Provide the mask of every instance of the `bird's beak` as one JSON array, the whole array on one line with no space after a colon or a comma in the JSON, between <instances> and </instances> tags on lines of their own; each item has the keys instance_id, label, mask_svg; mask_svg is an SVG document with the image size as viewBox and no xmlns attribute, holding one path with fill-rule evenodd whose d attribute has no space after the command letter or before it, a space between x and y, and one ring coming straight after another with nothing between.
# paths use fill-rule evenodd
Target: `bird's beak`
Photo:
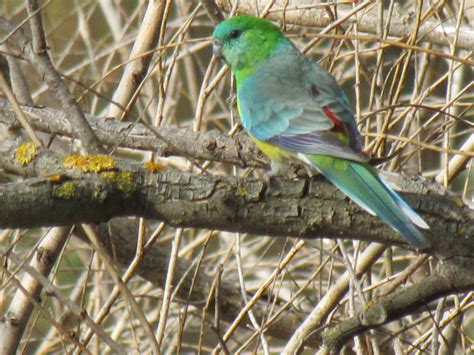
<instances>
[{"instance_id":1,"label":"bird's beak","mask_svg":"<svg viewBox=\"0 0 474 355\"><path fill-rule=\"evenodd\" d=\"M222 44L218 39L214 39L213 42L213 54L219 59L223 59L222 48Z\"/></svg>"}]
</instances>

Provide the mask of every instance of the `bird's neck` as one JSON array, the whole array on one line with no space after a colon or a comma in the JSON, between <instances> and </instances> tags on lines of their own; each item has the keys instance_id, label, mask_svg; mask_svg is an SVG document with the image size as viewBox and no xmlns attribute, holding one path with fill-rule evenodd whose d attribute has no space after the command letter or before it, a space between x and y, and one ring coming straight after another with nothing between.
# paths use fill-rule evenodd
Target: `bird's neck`
<instances>
[{"instance_id":1,"label":"bird's neck","mask_svg":"<svg viewBox=\"0 0 474 355\"><path fill-rule=\"evenodd\" d=\"M247 58L241 58L241 62L233 66L232 70L237 82L238 87L250 76L256 72L261 66L268 62L268 60L274 56L278 56L293 45L285 38L283 37L277 41L271 48L266 48L263 44L259 51L250 51L246 52Z\"/></svg>"}]
</instances>

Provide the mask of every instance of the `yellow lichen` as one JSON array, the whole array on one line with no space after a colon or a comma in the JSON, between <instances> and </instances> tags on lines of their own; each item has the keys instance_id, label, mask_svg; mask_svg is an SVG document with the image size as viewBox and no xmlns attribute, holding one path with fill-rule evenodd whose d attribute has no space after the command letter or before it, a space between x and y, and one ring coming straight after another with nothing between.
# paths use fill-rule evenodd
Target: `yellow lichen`
<instances>
[{"instance_id":1,"label":"yellow lichen","mask_svg":"<svg viewBox=\"0 0 474 355\"><path fill-rule=\"evenodd\" d=\"M16 157L17 161L23 165L27 165L28 164L37 156L38 152L38 146L32 142L27 142L22 144L18 147L18 148L16 152Z\"/></svg>"},{"instance_id":2,"label":"yellow lichen","mask_svg":"<svg viewBox=\"0 0 474 355\"><path fill-rule=\"evenodd\" d=\"M73 182L69 181L67 182L60 184L62 185L56 186L53 190L53 196L58 198L65 199L67 200L72 198L74 195L76 190L76 186Z\"/></svg>"},{"instance_id":3,"label":"yellow lichen","mask_svg":"<svg viewBox=\"0 0 474 355\"><path fill-rule=\"evenodd\" d=\"M245 187L241 185L239 187L238 185L236 192L238 196L245 196L247 191Z\"/></svg>"},{"instance_id":4,"label":"yellow lichen","mask_svg":"<svg viewBox=\"0 0 474 355\"><path fill-rule=\"evenodd\" d=\"M464 206L464 202L462 198L458 196L455 196L453 200L458 207L462 207Z\"/></svg>"},{"instance_id":5,"label":"yellow lichen","mask_svg":"<svg viewBox=\"0 0 474 355\"><path fill-rule=\"evenodd\" d=\"M117 172L113 171L105 171L107 172L103 172L100 174L100 178L103 180L110 181L115 181L117 176Z\"/></svg>"},{"instance_id":6,"label":"yellow lichen","mask_svg":"<svg viewBox=\"0 0 474 355\"><path fill-rule=\"evenodd\" d=\"M122 171L117 174L116 179L116 185L118 189L122 191L125 197L130 197L134 190L133 176L133 172L129 171Z\"/></svg>"},{"instance_id":7,"label":"yellow lichen","mask_svg":"<svg viewBox=\"0 0 474 355\"><path fill-rule=\"evenodd\" d=\"M146 162L144 165L147 170L151 172L156 172L164 169L165 167L165 166L159 163L157 163L149 161L150 162Z\"/></svg>"},{"instance_id":8,"label":"yellow lichen","mask_svg":"<svg viewBox=\"0 0 474 355\"><path fill-rule=\"evenodd\" d=\"M106 190L101 188L100 185L96 185L92 191L92 198L95 200L103 202L106 198L107 198L108 194Z\"/></svg>"},{"instance_id":9,"label":"yellow lichen","mask_svg":"<svg viewBox=\"0 0 474 355\"><path fill-rule=\"evenodd\" d=\"M78 169L86 173L97 173L110 170L116 167L116 161L113 157L106 155L87 155L83 156L79 155L70 155L65 158L63 163L64 167L69 168L73 168Z\"/></svg>"},{"instance_id":10,"label":"yellow lichen","mask_svg":"<svg viewBox=\"0 0 474 355\"><path fill-rule=\"evenodd\" d=\"M54 175L49 175L47 178L49 182L53 183L57 183L61 182L64 178L64 176L60 174L52 174Z\"/></svg>"}]
</instances>

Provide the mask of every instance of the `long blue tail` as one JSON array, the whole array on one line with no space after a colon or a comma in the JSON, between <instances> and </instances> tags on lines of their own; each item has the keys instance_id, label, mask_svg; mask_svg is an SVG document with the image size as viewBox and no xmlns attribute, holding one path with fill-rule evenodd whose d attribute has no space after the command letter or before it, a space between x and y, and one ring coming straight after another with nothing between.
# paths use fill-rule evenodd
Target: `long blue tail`
<instances>
[{"instance_id":1,"label":"long blue tail","mask_svg":"<svg viewBox=\"0 0 474 355\"><path fill-rule=\"evenodd\" d=\"M327 156L315 155L305 155L309 162L337 187L355 202L370 213L378 216L408 240L411 244L420 249L429 247L431 244L424 236L417 227L428 229L429 227L425 221L394 191L385 183L372 167L366 164Z\"/></svg>"}]
</instances>

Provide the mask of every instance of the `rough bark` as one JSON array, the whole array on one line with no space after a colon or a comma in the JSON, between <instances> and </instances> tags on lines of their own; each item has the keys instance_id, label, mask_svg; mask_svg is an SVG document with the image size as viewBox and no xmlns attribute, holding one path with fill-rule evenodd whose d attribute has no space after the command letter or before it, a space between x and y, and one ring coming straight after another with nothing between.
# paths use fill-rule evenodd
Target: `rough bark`
<instances>
[{"instance_id":1,"label":"rough bark","mask_svg":"<svg viewBox=\"0 0 474 355\"><path fill-rule=\"evenodd\" d=\"M389 244L406 244L401 237L378 218L371 216L354 204L348 201L344 194L320 177L297 180L273 179L269 182L250 178L242 179L230 176L218 176L198 174L181 171L170 167L152 172L147 171L141 164L120 163L110 171L104 171L94 174L65 169L61 158L41 153L25 169L32 173L36 170L42 176L0 186L0 205L4 206L0 224L0 228L28 228L42 226L104 222L113 217L126 216L140 216L161 220L172 226L202 228L274 236L308 238L345 238L374 241ZM469 256L474 248L474 212L459 197L429 193L423 181L418 184L419 192L401 194L423 217L432 228L425 233L433 243L432 254L445 258L455 255ZM8 150L1 151L0 166L19 173L24 168L16 159L17 144L12 143Z\"/></svg>"}]
</instances>

